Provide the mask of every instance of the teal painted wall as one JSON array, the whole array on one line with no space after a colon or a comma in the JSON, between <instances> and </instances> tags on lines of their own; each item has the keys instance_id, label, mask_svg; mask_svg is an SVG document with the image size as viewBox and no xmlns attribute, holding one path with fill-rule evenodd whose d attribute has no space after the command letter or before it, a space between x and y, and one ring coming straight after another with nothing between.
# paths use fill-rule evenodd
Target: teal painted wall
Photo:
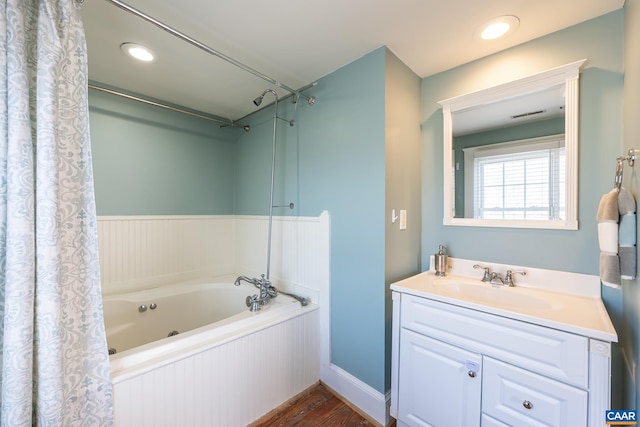
<instances>
[{"instance_id":1,"label":"teal painted wall","mask_svg":"<svg viewBox=\"0 0 640 427\"><path fill-rule=\"evenodd\" d=\"M305 215L316 214L326 208L331 214L331 362L381 392L385 391L384 377L385 369L385 154L385 108L384 103L385 49L381 48L320 80L314 92L319 101L310 113L300 120L300 214Z\"/></svg>"},{"instance_id":2,"label":"teal painted wall","mask_svg":"<svg viewBox=\"0 0 640 427\"><path fill-rule=\"evenodd\" d=\"M295 203L295 210L277 209L274 214L317 216L324 210L331 212L331 362L338 366L381 392L385 392L385 288L384 277L385 255L385 137L384 133L385 113L384 101L385 49L381 48L319 80L317 86L310 91L319 101L311 107L304 100L295 106L286 99L279 103L279 116L297 122L293 128L283 121L278 121L276 188L274 192L275 204ZM237 198L236 214L266 214L268 207L268 192L271 157L273 105L248 118L252 131L238 138Z\"/></svg>"},{"instance_id":3,"label":"teal painted wall","mask_svg":"<svg viewBox=\"0 0 640 427\"><path fill-rule=\"evenodd\" d=\"M264 98L263 107L242 121L251 127L250 132L238 134L237 142L237 161L235 169L236 197L234 212L241 215L268 215L270 194L275 98L269 93ZM299 109L309 108L305 100L296 105L291 103L290 98L284 98L278 102L278 118L276 122L276 166L274 178L274 189L273 204L277 206L287 205L294 203L294 209L284 208L273 208L273 215L298 215L298 146L300 126ZM288 123L294 121L293 127Z\"/></svg>"},{"instance_id":4,"label":"teal painted wall","mask_svg":"<svg viewBox=\"0 0 640 427\"><path fill-rule=\"evenodd\" d=\"M640 91L640 48L640 0L626 0L624 8L624 57L625 69L624 92L624 118L623 123L624 144L623 154L630 149L640 149L640 99L638 95ZM622 407L628 409L640 409L640 394L637 389L640 382L640 372L637 368L640 364L640 277L633 281L623 281L623 313L621 326L618 330L620 337L625 364L624 398ZM637 170L638 163L632 171L626 164L623 185L631 191L638 201L640 196L640 180ZM640 252L637 259L640 261Z\"/></svg>"},{"instance_id":5,"label":"teal painted wall","mask_svg":"<svg viewBox=\"0 0 640 427\"><path fill-rule=\"evenodd\" d=\"M421 103L420 95L421 79L387 48L386 56L385 99L385 195L386 199L385 254L385 387L385 391L391 388L392 295L389 284L420 272L421 222L421 189L420 185L421 167L420 107ZM393 223L391 217L393 208L398 216L401 209L407 211L407 230L400 230L399 221Z\"/></svg>"},{"instance_id":6,"label":"teal painted wall","mask_svg":"<svg viewBox=\"0 0 640 427\"><path fill-rule=\"evenodd\" d=\"M622 154L623 44L623 12L620 10L436 75L423 79L422 94L423 124L423 248L432 248L442 243L449 248L452 256L464 258L598 275L599 254L595 216L600 197L612 188L615 169L615 159ZM580 78L579 157L579 230L575 231L507 229L443 226L442 111L437 102L442 100L572 62L584 58L588 59ZM602 290L603 299L617 329L621 328L622 292L604 286ZM615 402L620 400L621 359L618 345L614 349ZM428 267L428 253L423 253L423 269Z\"/></svg>"},{"instance_id":7,"label":"teal painted wall","mask_svg":"<svg viewBox=\"0 0 640 427\"><path fill-rule=\"evenodd\" d=\"M241 129L220 128L220 124L184 114L163 109L95 90L89 90L90 121L97 215L121 215L232 214L234 203L235 169L235 140Z\"/></svg>"}]
</instances>

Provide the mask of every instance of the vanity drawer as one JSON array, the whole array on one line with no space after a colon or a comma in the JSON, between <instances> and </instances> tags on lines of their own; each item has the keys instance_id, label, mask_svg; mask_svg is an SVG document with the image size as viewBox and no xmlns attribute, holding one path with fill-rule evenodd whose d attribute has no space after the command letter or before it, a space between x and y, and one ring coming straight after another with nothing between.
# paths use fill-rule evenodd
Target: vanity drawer
<instances>
[{"instance_id":1,"label":"vanity drawer","mask_svg":"<svg viewBox=\"0 0 640 427\"><path fill-rule=\"evenodd\" d=\"M512 427L507 424L501 422L483 413L481 416L481 427Z\"/></svg>"},{"instance_id":2,"label":"vanity drawer","mask_svg":"<svg viewBox=\"0 0 640 427\"><path fill-rule=\"evenodd\" d=\"M516 426L537 426L542 425L562 427L569 426L587 426L587 392L568 385L527 371L493 359L484 357L483 361L482 412L508 425Z\"/></svg>"},{"instance_id":3,"label":"vanity drawer","mask_svg":"<svg viewBox=\"0 0 640 427\"><path fill-rule=\"evenodd\" d=\"M403 294L401 301L401 323L402 327L452 344L520 366L524 368L585 389L588 387L588 339L582 336L482 312L411 295Z\"/></svg>"}]
</instances>

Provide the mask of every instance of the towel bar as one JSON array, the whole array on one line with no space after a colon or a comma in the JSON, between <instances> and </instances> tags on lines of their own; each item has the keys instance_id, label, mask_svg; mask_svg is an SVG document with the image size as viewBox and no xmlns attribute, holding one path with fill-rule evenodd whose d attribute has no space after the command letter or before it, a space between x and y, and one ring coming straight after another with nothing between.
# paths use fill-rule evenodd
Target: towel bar
<instances>
[{"instance_id":1,"label":"towel bar","mask_svg":"<svg viewBox=\"0 0 640 427\"><path fill-rule=\"evenodd\" d=\"M630 167L633 167L636 159L636 152L640 150L634 149L629 149L627 156L617 158L616 173L615 175L614 186L617 190L619 192L622 185L624 161L627 161Z\"/></svg>"}]
</instances>

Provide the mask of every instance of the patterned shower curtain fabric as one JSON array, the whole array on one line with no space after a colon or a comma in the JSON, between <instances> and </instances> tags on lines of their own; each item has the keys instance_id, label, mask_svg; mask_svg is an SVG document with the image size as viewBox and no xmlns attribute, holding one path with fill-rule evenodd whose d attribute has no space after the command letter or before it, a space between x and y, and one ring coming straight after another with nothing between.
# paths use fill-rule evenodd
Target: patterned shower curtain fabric
<instances>
[{"instance_id":1,"label":"patterned shower curtain fabric","mask_svg":"<svg viewBox=\"0 0 640 427\"><path fill-rule=\"evenodd\" d=\"M108 354L103 321L97 242L97 232L88 119L86 45L80 15L80 2L73 0L0 0L0 235L0 426L109 426L113 424L112 395Z\"/></svg>"}]
</instances>

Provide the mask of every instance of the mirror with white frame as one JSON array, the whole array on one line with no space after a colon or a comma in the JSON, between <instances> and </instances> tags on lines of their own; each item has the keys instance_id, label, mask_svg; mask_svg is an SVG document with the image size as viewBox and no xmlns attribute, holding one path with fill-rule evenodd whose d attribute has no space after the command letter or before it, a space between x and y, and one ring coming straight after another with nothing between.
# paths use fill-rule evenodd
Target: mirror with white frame
<instances>
[{"instance_id":1,"label":"mirror with white frame","mask_svg":"<svg viewBox=\"0 0 640 427\"><path fill-rule=\"evenodd\" d=\"M581 66L587 60L581 60L504 84L439 102L443 109L444 129L444 225L559 229L576 230L578 226L577 210L578 114L578 80Z\"/></svg>"}]
</instances>

